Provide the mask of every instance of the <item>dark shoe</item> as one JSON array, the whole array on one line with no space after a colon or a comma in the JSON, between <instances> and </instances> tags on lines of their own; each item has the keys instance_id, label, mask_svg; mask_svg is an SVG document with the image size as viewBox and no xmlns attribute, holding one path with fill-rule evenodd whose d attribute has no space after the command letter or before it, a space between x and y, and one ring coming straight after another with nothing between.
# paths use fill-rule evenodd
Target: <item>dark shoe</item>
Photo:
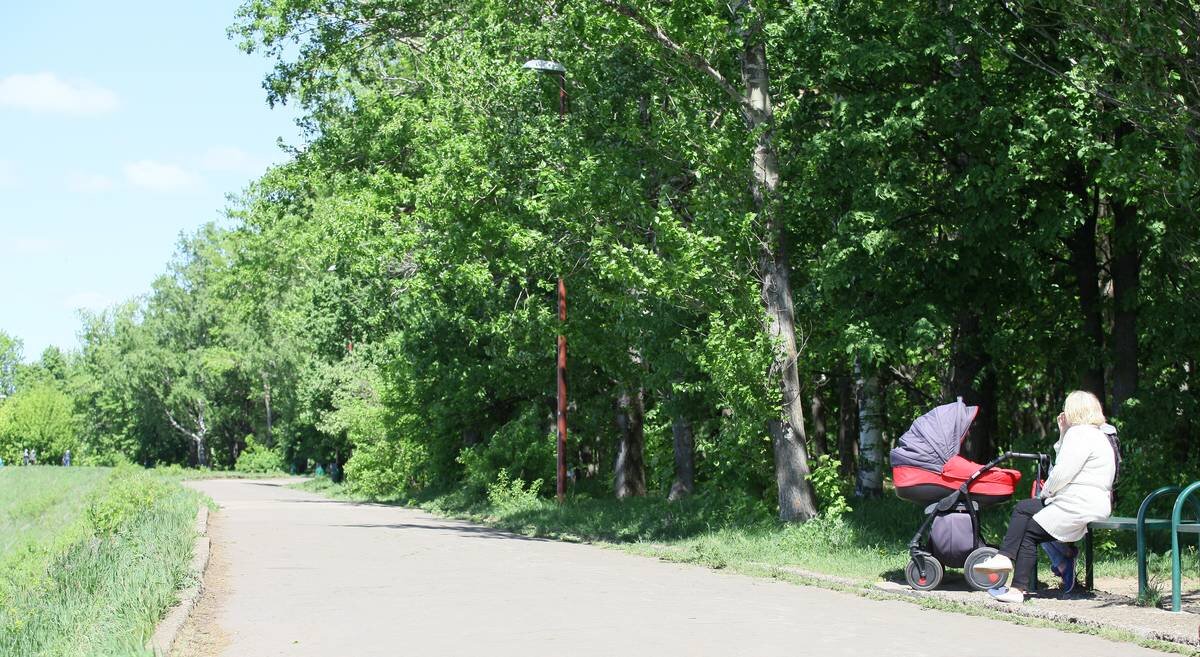
<instances>
[{"instance_id":1,"label":"dark shoe","mask_svg":"<svg viewBox=\"0 0 1200 657\"><path fill-rule=\"evenodd\" d=\"M1060 576L1062 577L1062 591L1063 595L1071 593L1076 585L1076 579L1075 575L1076 567L1076 558L1073 556L1063 559Z\"/></svg>"},{"instance_id":2,"label":"dark shoe","mask_svg":"<svg viewBox=\"0 0 1200 657\"><path fill-rule=\"evenodd\" d=\"M1051 541L1040 544L1042 548L1050 559L1052 572L1056 575L1061 577L1063 573L1062 568L1067 556L1063 552L1063 544L1056 541Z\"/></svg>"}]
</instances>

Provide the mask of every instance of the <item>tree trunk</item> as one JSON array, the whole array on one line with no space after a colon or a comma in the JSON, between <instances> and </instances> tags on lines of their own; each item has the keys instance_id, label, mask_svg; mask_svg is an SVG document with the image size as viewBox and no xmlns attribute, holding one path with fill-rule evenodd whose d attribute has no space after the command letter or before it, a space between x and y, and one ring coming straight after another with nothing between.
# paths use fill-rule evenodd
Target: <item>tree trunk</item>
<instances>
[{"instance_id":1,"label":"tree trunk","mask_svg":"<svg viewBox=\"0 0 1200 657\"><path fill-rule=\"evenodd\" d=\"M462 444L464 448L470 448L483 442L483 435L480 429L475 426L471 426L473 427L462 429Z\"/></svg>"},{"instance_id":2,"label":"tree trunk","mask_svg":"<svg viewBox=\"0 0 1200 657\"><path fill-rule=\"evenodd\" d=\"M978 405L982 409L975 421L964 445L964 450L970 459L980 463L986 463L997 455L996 440L998 429L997 379L994 367L988 364L983 371L979 389Z\"/></svg>"},{"instance_id":3,"label":"tree trunk","mask_svg":"<svg viewBox=\"0 0 1200 657\"><path fill-rule=\"evenodd\" d=\"M667 500L672 501L691 495L694 489L694 437L692 424L689 419L680 412L672 420L673 443L675 470L675 478Z\"/></svg>"},{"instance_id":4,"label":"tree trunk","mask_svg":"<svg viewBox=\"0 0 1200 657\"><path fill-rule=\"evenodd\" d=\"M1137 322L1141 259L1138 236L1137 207L1115 199L1110 202L1114 217L1112 269L1114 304L1114 317L1112 334L1113 350L1113 396L1111 414L1118 416L1125 401L1134 396L1138 387L1139 379Z\"/></svg>"},{"instance_id":5,"label":"tree trunk","mask_svg":"<svg viewBox=\"0 0 1200 657\"><path fill-rule=\"evenodd\" d=\"M825 407L819 390L815 385L810 398L810 405L813 422L813 429L811 437L812 455L815 458L828 453L828 443L826 417Z\"/></svg>"},{"instance_id":6,"label":"tree trunk","mask_svg":"<svg viewBox=\"0 0 1200 657\"><path fill-rule=\"evenodd\" d=\"M860 402L858 406L859 427L858 440L858 465L855 494L859 497L879 497L882 493L882 478L884 439L882 429L882 419L880 392L878 378L873 372L865 375L860 363L856 362L855 366L860 392Z\"/></svg>"},{"instance_id":7,"label":"tree trunk","mask_svg":"<svg viewBox=\"0 0 1200 657\"><path fill-rule=\"evenodd\" d=\"M203 402L197 402L192 409L195 415L196 429L190 430L178 422L170 408L164 405L165 414L169 424L178 432L189 439L195 451L196 466L200 468L209 468L209 458L207 442L207 427Z\"/></svg>"},{"instance_id":8,"label":"tree trunk","mask_svg":"<svg viewBox=\"0 0 1200 657\"><path fill-rule=\"evenodd\" d=\"M266 372L262 372L264 400L266 423L266 427L265 446L273 449L274 445L272 430L271 388Z\"/></svg>"},{"instance_id":9,"label":"tree trunk","mask_svg":"<svg viewBox=\"0 0 1200 657\"><path fill-rule=\"evenodd\" d=\"M1076 281L1083 331L1089 345L1081 363L1080 379L1082 388L1096 395L1103 403L1107 395L1104 368L1104 326L1100 292L1100 270L1096 250L1096 234L1098 215L1097 205L1089 200L1089 186L1082 166L1075 165L1070 173L1070 189L1084 206L1083 211L1084 221L1076 227L1068 241L1071 265Z\"/></svg>"},{"instance_id":10,"label":"tree trunk","mask_svg":"<svg viewBox=\"0 0 1200 657\"><path fill-rule=\"evenodd\" d=\"M194 443L196 454L197 463L199 468L205 468L209 467L209 462L206 437L202 435L198 435L194 437Z\"/></svg>"},{"instance_id":11,"label":"tree trunk","mask_svg":"<svg viewBox=\"0 0 1200 657\"><path fill-rule=\"evenodd\" d=\"M854 383L850 376L839 376L839 413L838 436L838 456L840 464L840 474L844 477L848 478L856 472L856 449L859 430L857 421L858 411L854 389Z\"/></svg>"},{"instance_id":12,"label":"tree trunk","mask_svg":"<svg viewBox=\"0 0 1200 657\"><path fill-rule=\"evenodd\" d=\"M797 355L793 308L783 230L774 214L772 207L779 177L778 165L771 141L772 111L762 20L754 11L753 0L741 0L729 6L737 21L743 49L739 56L743 89L738 91L710 62L683 47L633 7L618 0L601 0L601 4L638 24L649 37L676 55L689 66L714 81L720 89L740 103L749 131L757 140L753 161L752 191L755 211L761 226L759 264L768 335L777 348L770 373L780 378L781 406L779 416L769 421L768 428L773 441L776 477L781 519L802 522L817 515L815 497L807 479L808 471L801 398L796 363Z\"/></svg>"},{"instance_id":13,"label":"tree trunk","mask_svg":"<svg viewBox=\"0 0 1200 657\"><path fill-rule=\"evenodd\" d=\"M631 395L624 391L618 397L616 418L620 436L614 474L614 485L616 497L620 499L632 496L644 496L646 492L644 465L644 412L643 391L639 388L635 395Z\"/></svg>"},{"instance_id":14,"label":"tree trunk","mask_svg":"<svg viewBox=\"0 0 1200 657\"><path fill-rule=\"evenodd\" d=\"M976 380L982 373L987 378L986 369L990 368L991 356L983 351L981 338L981 320L975 311L967 311L959 318L954 341L952 360L952 370L943 390L943 399L948 403L961 397L965 404L979 406L979 415L973 424L962 451L964 457L977 461L990 460L995 441L994 436L996 409L994 389L989 397L982 380L977 387Z\"/></svg>"},{"instance_id":15,"label":"tree trunk","mask_svg":"<svg viewBox=\"0 0 1200 657\"><path fill-rule=\"evenodd\" d=\"M197 425L198 429L194 436L196 445L197 459L199 467L204 468L209 467L209 457L207 441L207 425L203 403L199 403L196 408Z\"/></svg>"},{"instance_id":16,"label":"tree trunk","mask_svg":"<svg viewBox=\"0 0 1200 657\"><path fill-rule=\"evenodd\" d=\"M743 50L740 57L742 78L749 107L745 114L751 133L758 136L753 158L752 196L762 232L759 263L768 335L776 348L771 369L773 375L779 377L781 404L779 416L769 421L769 432L772 437L780 518L786 521L804 521L817 516L816 500L807 477L809 470L803 414L803 398L798 375L798 358L793 301L790 285L785 233L773 207L779 180L778 162L771 140L772 114L766 54L760 24L743 29Z\"/></svg>"}]
</instances>

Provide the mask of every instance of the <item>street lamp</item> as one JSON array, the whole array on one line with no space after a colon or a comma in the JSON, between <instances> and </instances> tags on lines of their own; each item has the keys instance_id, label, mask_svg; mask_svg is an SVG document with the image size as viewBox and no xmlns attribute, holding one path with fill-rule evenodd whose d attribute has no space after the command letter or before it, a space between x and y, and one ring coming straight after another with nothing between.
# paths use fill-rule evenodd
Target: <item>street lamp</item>
<instances>
[{"instance_id":1,"label":"street lamp","mask_svg":"<svg viewBox=\"0 0 1200 657\"><path fill-rule=\"evenodd\" d=\"M557 77L559 85L559 111L560 117L565 116L567 109L567 97L565 83L566 68L558 62L538 59L531 59L521 66L522 68L539 72Z\"/></svg>"},{"instance_id":2,"label":"street lamp","mask_svg":"<svg viewBox=\"0 0 1200 657\"><path fill-rule=\"evenodd\" d=\"M561 275L557 279L558 305L560 331L557 340L557 466L556 486L557 500L561 505L565 497L567 422L567 402L566 379L567 347L566 337L563 333L566 319L566 287ZM565 83L566 68L558 62L536 59L532 59L523 64L522 68L557 77L559 86L559 111L560 119L565 116L567 109L567 99Z\"/></svg>"}]
</instances>

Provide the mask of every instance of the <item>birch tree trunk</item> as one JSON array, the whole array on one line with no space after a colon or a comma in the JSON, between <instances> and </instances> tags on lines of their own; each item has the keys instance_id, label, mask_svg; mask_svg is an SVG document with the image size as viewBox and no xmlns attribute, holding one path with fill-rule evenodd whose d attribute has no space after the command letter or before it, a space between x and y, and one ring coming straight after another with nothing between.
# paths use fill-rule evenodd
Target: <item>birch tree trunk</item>
<instances>
[{"instance_id":1,"label":"birch tree trunk","mask_svg":"<svg viewBox=\"0 0 1200 657\"><path fill-rule=\"evenodd\" d=\"M856 362L855 367L860 393L860 399L858 407L859 418L858 449L858 465L855 494L859 497L879 497L882 493L882 474L884 441L882 429L882 418L880 392L878 378L874 372L865 375L860 362Z\"/></svg>"},{"instance_id":2,"label":"birch tree trunk","mask_svg":"<svg viewBox=\"0 0 1200 657\"><path fill-rule=\"evenodd\" d=\"M779 175L777 156L771 140L773 119L765 45L762 40L761 23L742 28L743 50L740 57L741 71L748 107L745 115L751 131L757 138L753 159L752 197L762 230L759 263L762 280L761 294L766 311L767 332L775 347L771 375L778 377L781 396L780 415L768 422L773 445L780 518L786 521L804 521L817 516L815 496L807 479L809 469L803 413L803 398L799 380L795 318L784 232L774 207ZM742 11L751 10L748 0L742 4Z\"/></svg>"},{"instance_id":3,"label":"birch tree trunk","mask_svg":"<svg viewBox=\"0 0 1200 657\"><path fill-rule=\"evenodd\" d=\"M635 395L631 395L626 391L622 391L618 398L616 419L620 436L614 474L614 484L615 494L618 499L634 496L644 496L646 492L644 465L644 410L643 391L639 388Z\"/></svg>"},{"instance_id":4,"label":"birch tree trunk","mask_svg":"<svg viewBox=\"0 0 1200 657\"><path fill-rule=\"evenodd\" d=\"M195 452L197 467L204 468L209 467L207 440L207 426L203 402L197 402L193 409L195 423L197 428L193 430L187 428L179 423L169 408L165 409L166 414L169 424L192 442Z\"/></svg>"}]
</instances>

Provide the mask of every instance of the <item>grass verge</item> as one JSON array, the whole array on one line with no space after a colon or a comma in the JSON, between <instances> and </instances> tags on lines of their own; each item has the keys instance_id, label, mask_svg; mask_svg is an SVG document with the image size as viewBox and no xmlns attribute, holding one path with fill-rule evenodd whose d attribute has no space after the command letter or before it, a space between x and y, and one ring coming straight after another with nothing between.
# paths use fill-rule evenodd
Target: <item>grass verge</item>
<instances>
[{"instance_id":1,"label":"grass verge","mask_svg":"<svg viewBox=\"0 0 1200 657\"><path fill-rule=\"evenodd\" d=\"M71 657L147 655L145 644L165 610L174 603L177 590L184 585L194 540L193 522L200 496L167 479L132 466L114 469L29 467L0 470L0 536L15 530L22 538L0 545L0 655Z\"/></svg>"}]
</instances>

